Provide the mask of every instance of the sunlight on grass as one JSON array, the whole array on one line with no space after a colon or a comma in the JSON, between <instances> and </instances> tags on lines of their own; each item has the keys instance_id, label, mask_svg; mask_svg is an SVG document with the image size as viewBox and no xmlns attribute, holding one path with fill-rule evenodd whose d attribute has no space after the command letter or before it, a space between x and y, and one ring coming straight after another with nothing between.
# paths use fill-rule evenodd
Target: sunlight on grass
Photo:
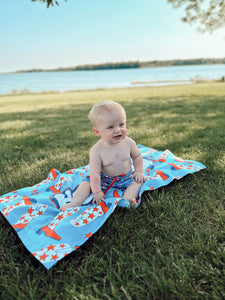
<instances>
[{"instance_id":1,"label":"sunlight on grass","mask_svg":"<svg viewBox=\"0 0 225 300\"><path fill-rule=\"evenodd\" d=\"M137 143L160 150L168 149L181 158L199 161L206 165L206 169L200 172L186 177L158 190L144 193L141 204L137 210L127 210L118 208L115 212L92 238L79 249L64 259L48 272L28 253L6 221L1 217L0 235L1 241L0 250L1 258L0 269L2 273L1 288L4 299L30 298L35 299L213 299L225 299L224 277L225 263L224 253L225 241L224 229L225 225L224 205L225 157L224 151L225 135L225 121L224 117L225 103L225 85L221 83L201 83L190 85L117 89L86 91L0 96L0 157L0 195L16 189L37 184L47 177L50 170L55 168L62 172L88 164L89 149L97 141L87 116L93 104L106 99L110 99L120 102L126 108L128 133Z\"/></svg>"},{"instance_id":2,"label":"sunlight on grass","mask_svg":"<svg viewBox=\"0 0 225 300\"><path fill-rule=\"evenodd\" d=\"M224 170L225 168L225 153L223 152L224 153L220 153L219 157L215 160L215 164L220 168L222 169L220 170Z\"/></svg>"},{"instance_id":3,"label":"sunlight on grass","mask_svg":"<svg viewBox=\"0 0 225 300\"><path fill-rule=\"evenodd\" d=\"M1 123L0 121L0 130L6 130L13 129L13 131L18 131L25 128L26 126L31 125L33 121L29 120L30 121L26 120L14 120L16 121L11 120L9 121L5 121Z\"/></svg>"}]
</instances>

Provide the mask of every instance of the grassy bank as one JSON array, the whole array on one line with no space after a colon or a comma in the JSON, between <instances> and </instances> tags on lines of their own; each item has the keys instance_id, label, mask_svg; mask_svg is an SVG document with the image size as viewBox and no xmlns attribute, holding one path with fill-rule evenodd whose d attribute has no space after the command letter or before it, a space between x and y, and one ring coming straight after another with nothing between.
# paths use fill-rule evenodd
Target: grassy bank
<instances>
[{"instance_id":1,"label":"grassy bank","mask_svg":"<svg viewBox=\"0 0 225 300\"><path fill-rule=\"evenodd\" d=\"M61 261L48 272L29 254L5 219L0 217L0 235L1 239L0 252L1 259L0 264L1 279L0 284L0 295L2 299L220 299L225 298L225 213L224 209L225 191L225 156L224 152L225 136L225 122L224 118L225 104L225 83L201 84L192 85L86 91L62 93L0 96L0 195L16 189L35 184L46 178L50 169L56 168L62 172L88 163L88 153L91 145L97 141L87 118L87 114L94 103L106 99L112 99L121 103L127 111L128 134L138 143L160 150L168 149L180 157L199 161L206 165L207 169L196 174L190 175L159 190L144 194L140 207L134 211L118 208L101 229L78 250Z\"/></svg>"}]
</instances>

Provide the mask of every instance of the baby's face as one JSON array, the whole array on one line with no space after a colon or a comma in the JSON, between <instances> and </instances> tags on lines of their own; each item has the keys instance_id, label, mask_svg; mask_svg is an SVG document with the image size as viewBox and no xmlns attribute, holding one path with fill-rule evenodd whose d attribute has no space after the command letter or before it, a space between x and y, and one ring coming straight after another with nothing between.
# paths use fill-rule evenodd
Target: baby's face
<instances>
[{"instance_id":1,"label":"baby's face","mask_svg":"<svg viewBox=\"0 0 225 300\"><path fill-rule=\"evenodd\" d=\"M124 140L124 139L127 135L126 124L126 117L123 111L119 110L115 110L111 112L107 111L103 111L100 117L97 119L95 128L94 130L97 136L99 136L108 144L115 144L119 143Z\"/></svg>"}]
</instances>

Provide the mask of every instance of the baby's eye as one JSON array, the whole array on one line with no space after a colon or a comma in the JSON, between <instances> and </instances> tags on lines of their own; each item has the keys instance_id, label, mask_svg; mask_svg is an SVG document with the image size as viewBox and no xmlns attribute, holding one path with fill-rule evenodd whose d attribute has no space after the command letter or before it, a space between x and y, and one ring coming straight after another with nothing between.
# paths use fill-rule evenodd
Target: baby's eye
<instances>
[{"instance_id":1,"label":"baby's eye","mask_svg":"<svg viewBox=\"0 0 225 300\"><path fill-rule=\"evenodd\" d=\"M121 127L125 126L125 124L123 123L121 123L120 126Z\"/></svg>"},{"instance_id":2,"label":"baby's eye","mask_svg":"<svg viewBox=\"0 0 225 300\"><path fill-rule=\"evenodd\" d=\"M113 129L113 126L110 126L106 129Z\"/></svg>"}]
</instances>

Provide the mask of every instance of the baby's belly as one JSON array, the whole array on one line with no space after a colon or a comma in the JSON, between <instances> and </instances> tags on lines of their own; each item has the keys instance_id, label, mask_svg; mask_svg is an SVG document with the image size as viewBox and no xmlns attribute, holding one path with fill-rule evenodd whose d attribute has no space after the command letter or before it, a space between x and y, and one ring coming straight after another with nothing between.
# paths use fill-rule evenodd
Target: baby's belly
<instances>
[{"instance_id":1,"label":"baby's belly","mask_svg":"<svg viewBox=\"0 0 225 300\"><path fill-rule=\"evenodd\" d=\"M124 162L124 161L120 163L114 163L103 166L102 171L105 175L110 176L117 176L123 174L127 174L131 169L131 164L130 160L126 162Z\"/></svg>"}]
</instances>

